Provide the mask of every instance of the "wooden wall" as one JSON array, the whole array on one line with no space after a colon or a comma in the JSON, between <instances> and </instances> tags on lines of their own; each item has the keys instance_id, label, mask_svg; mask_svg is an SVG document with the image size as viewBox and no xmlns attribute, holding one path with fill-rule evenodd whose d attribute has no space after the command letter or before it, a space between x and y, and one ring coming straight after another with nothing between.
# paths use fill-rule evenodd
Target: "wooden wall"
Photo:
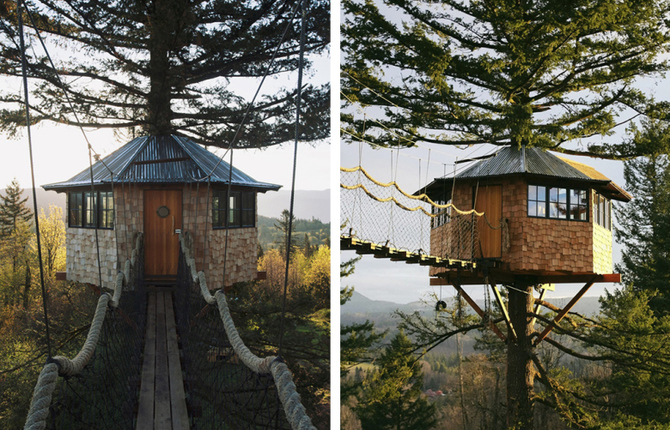
<instances>
[{"instance_id":1,"label":"wooden wall","mask_svg":"<svg viewBox=\"0 0 670 430\"><path fill-rule=\"evenodd\" d=\"M502 252L501 261L508 263L511 271L557 271L599 273L612 273L612 235L610 231L593 223L593 211L589 207L589 222L527 217L527 181L520 176L490 181L488 185L502 185L503 200L502 215L508 220L510 244L508 251ZM462 210L472 209L474 182L457 181L454 196L454 204ZM449 242L445 238L449 237L451 227L449 223L431 231L431 253L435 252L439 255L449 249ZM430 268L430 275L434 276L445 269ZM479 184L480 189L488 184L481 180ZM595 192L591 190L591 203Z\"/></svg>"},{"instance_id":2,"label":"wooden wall","mask_svg":"<svg viewBox=\"0 0 670 430\"><path fill-rule=\"evenodd\" d=\"M196 268L205 272L210 288L222 288L223 262L225 230L213 230L211 224L211 191L208 199L206 185L180 185L155 186L147 185L124 186L116 185L114 191L115 217L115 230L98 230L100 241L103 276L103 284L111 287L116 278L116 273L130 255L134 244L135 232L143 232L144 189L182 189L183 217L182 231L189 231L194 236ZM255 279L257 274L257 228L239 228L229 230L229 239L225 286ZM95 250L94 229L68 228L66 241L67 255L67 280L98 284L97 261ZM118 264L116 243L118 242Z\"/></svg>"}]
</instances>

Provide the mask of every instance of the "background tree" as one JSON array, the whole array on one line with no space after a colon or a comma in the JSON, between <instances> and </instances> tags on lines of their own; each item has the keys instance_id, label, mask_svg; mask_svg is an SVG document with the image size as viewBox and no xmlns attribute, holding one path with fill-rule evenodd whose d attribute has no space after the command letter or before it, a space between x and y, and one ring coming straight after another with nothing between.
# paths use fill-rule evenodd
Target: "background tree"
<instances>
[{"instance_id":1,"label":"background tree","mask_svg":"<svg viewBox=\"0 0 670 430\"><path fill-rule=\"evenodd\" d=\"M50 205L48 215L45 214L44 209L40 209L39 221L41 233L41 243L46 277L54 278L56 270L64 265L65 259L65 248L66 230L63 221L63 212L62 208L54 205Z\"/></svg>"},{"instance_id":2,"label":"background tree","mask_svg":"<svg viewBox=\"0 0 670 430\"><path fill-rule=\"evenodd\" d=\"M617 224L614 229L616 240L623 245L621 262L616 265L616 270L622 274L623 282L632 286L634 290L645 290L653 293L652 306L655 311L661 313L670 313L668 290L670 283L670 231L667 226L670 225L670 163L668 157L670 153L670 128L667 123L658 121L645 122L643 129L632 127L629 145L642 149L649 155L624 162L624 175L626 182L626 188L635 198L627 205L616 205Z\"/></svg>"},{"instance_id":3,"label":"background tree","mask_svg":"<svg viewBox=\"0 0 670 430\"><path fill-rule=\"evenodd\" d=\"M386 146L411 146L417 141L457 145L478 143L526 145L580 153L560 146L567 142L609 135L615 127L643 114L660 112L649 104L650 98L634 87L636 78L657 75L668 67L658 56L666 51L670 35L664 18L670 9L667 1L655 0L642 3L625 2L570 0L559 3L540 0L463 1L449 0L435 3L406 0L382 0L374 1L343 0L342 5L346 14L342 30L342 49L345 55L342 77L343 104L365 110L365 116L343 113L344 131L351 141L364 140ZM591 143L586 153L614 157L619 156L617 148Z\"/></svg>"},{"instance_id":4,"label":"background tree","mask_svg":"<svg viewBox=\"0 0 670 430\"><path fill-rule=\"evenodd\" d=\"M423 381L421 366L413 352L414 346L401 330L391 341L390 345L386 347L377 361L378 370L368 377L364 383L363 394L356 408L364 430L370 429L407 430L429 429L436 424L435 413L435 405L430 403L422 394L421 388Z\"/></svg>"},{"instance_id":5,"label":"background tree","mask_svg":"<svg viewBox=\"0 0 670 430\"><path fill-rule=\"evenodd\" d=\"M286 254L287 245L290 249L290 255L293 255L297 245L297 240L295 228L291 231L291 236L289 239L289 222L292 222L294 227L295 227L295 216L291 216L290 212L286 209L282 211L280 218L273 224L275 228L282 233L281 235L275 244L282 255Z\"/></svg>"},{"instance_id":6,"label":"background tree","mask_svg":"<svg viewBox=\"0 0 670 430\"><path fill-rule=\"evenodd\" d=\"M32 212L26 205L28 197L22 198L23 191L15 178L5 189L5 195L0 197L0 238L8 237L16 230L19 223L24 222L30 222L32 216Z\"/></svg>"},{"instance_id":7,"label":"background tree","mask_svg":"<svg viewBox=\"0 0 670 430\"><path fill-rule=\"evenodd\" d=\"M240 79L263 76L276 47L280 46L269 76L282 77L298 68L300 21L293 12L298 0L285 1L273 0L259 2L226 0L211 0L199 2L184 0L143 1L119 0L111 2L77 0L29 2L25 22L47 39L58 70L52 68L33 32L29 32L27 49L31 95L32 118L35 122L48 121L78 125L160 135L178 133L204 144L228 147L248 105L245 85L240 85ZM271 145L293 139L295 114L295 89L280 89L256 103L237 144L241 146ZM323 138L328 134L328 86L316 87L307 84L303 90L303 122L300 139L307 140ZM15 4L8 4L6 14L0 14L0 74L11 77L22 76ZM306 50L308 55L323 53L329 42L329 1L314 0L306 4ZM0 129L14 135L25 122L22 95L3 89L0 99L7 106L0 113ZM74 112L69 108L64 91L74 103ZM282 43L282 34L287 26L288 31Z\"/></svg>"}]
</instances>

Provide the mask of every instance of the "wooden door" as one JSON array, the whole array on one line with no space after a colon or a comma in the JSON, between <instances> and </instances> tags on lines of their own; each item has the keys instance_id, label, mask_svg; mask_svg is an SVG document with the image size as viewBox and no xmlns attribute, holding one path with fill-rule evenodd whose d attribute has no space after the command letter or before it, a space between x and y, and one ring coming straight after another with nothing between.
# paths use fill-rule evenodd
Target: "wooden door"
<instances>
[{"instance_id":1,"label":"wooden door","mask_svg":"<svg viewBox=\"0 0 670 430\"><path fill-rule=\"evenodd\" d=\"M489 224L495 227L499 227L502 216L502 185L486 186L480 186L476 194L475 208L477 212L484 212ZM502 228L493 229L488 225L484 217L480 217L477 224L481 244L482 258L500 258L502 253Z\"/></svg>"},{"instance_id":2,"label":"wooden door","mask_svg":"<svg viewBox=\"0 0 670 430\"><path fill-rule=\"evenodd\" d=\"M179 237L176 230L182 228L182 190L144 190L144 219L145 277L150 278L175 278L177 274L179 254Z\"/></svg>"}]
</instances>

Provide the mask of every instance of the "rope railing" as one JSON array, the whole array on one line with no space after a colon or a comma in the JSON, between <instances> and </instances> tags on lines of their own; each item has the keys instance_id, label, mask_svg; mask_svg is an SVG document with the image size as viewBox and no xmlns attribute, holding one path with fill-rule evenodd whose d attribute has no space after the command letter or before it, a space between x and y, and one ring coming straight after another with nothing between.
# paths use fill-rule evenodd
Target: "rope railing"
<instances>
[{"instance_id":1,"label":"rope railing","mask_svg":"<svg viewBox=\"0 0 670 430\"><path fill-rule=\"evenodd\" d=\"M224 291L220 289L212 295L207 285L206 277L204 271L197 271L191 247L192 241L188 231L180 234L180 244L192 282L198 284L202 298L210 305L216 305L227 336L235 352L244 365L257 374L271 374L277 388L280 400L287 418L292 429L297 430L310 430L315 429L301 402L295 386L291 372L283 361L277 356L270 356L263 358L257 356L246 346L241 338L230 313Z\"/></svg>"},{"instance_id":2,"label":"rope railing","mask_svg":"<svg viewBox=\"0 0 670 430\"><path fill-rule=\"evenodd\" d=\"M142 250L142 234L138 233L131 259L126 261L123 272L118 271L115 285L112 292L102 292L99 297L97 305L84 345L73 360L63 356L55 356L48 359L46 364L41 371L34 389L30 407L24 427L27 430L40 430L46 427L53 396L59 376L68 377L80 374L89 363L98 345L108 311L116 310L119 305L123 288L133 287L134 280L133 271L136 267Z\"/></svg>"},{"instance_id":3,"label":"rope railing","mask_svg":"<svg viewBox=\"0 0 670 430\"><path fill-rule=\"evenodd\" d=\"M481 258L480 241L480 228L502 229L503 249L509 249L509 235L507 223L504 219L492 224L485 213L474 210L463 210L450 203L435 202L425 194L414 195L406 192L394 181L386 183L377 180L360 166L352 168L340 168L341 207L341 218L344 222L340 233L342 237L353 238L410 252L444 258L467 260Z\"/></svg>"}]
</instances>

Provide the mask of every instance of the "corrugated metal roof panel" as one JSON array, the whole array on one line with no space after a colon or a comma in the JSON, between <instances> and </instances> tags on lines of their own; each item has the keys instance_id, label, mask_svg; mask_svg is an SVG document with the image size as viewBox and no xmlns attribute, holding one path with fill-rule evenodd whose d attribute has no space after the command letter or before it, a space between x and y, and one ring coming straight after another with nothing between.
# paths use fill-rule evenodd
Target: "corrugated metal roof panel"
<instances>
[{"instance_id":1,"label":"corrugated metal roof panel","mask_svg":"<svg viewBox=\"0 0 670 430\"><path fill-rule=\"evenodd\" d=\"M574 180L587 181L593 184L594 188L617 200L628 201L632 198L628 193L609 179L592 168L581 163L563 159L539 148L520 148L504 147L493 156L479 161L456 175L457 180L462 179L472 179L523 174ZM445 186L450 190L453 177L437 178L416 192L415 196L424 192L430 195L437 196L444 192Z\"/></svg>"},{"instance_id":2,"label":"corrugated metal roof panel","mask_svg":"<svg viewBox=\"0 0 670 430\"><path fill-rule=\"evenodd\" d=\"M187 138L176 136L151 136L136 138L108 156L93 165L93 184L111 184L113 171L113 182L170 183L189 183L199 181L206 182L209 174L213 183L228 183L230 172L230 165L218 157ZM277 190L282 186L257 181L238 169L232 168L232 184L267 190ZM90 169L88 168L66 181L45 185L44 189L58 189L91 185Z\"/></svg>"},{"instance_id":3,"label":"corrugated metal roof panel","mask_svg":"<svg viewBox=\"0 0 670 430\"><path fill-rule=\"evenodd\" d=\"M552 154L539 148L527 148L523 147L519 149L511 147L506 147L499 150L495 156L478 162L462 172L456 175L459 178L478 178L527 173L540 175L574 179L591 179L586 175Z\"/></svg>"}]
</instances>

